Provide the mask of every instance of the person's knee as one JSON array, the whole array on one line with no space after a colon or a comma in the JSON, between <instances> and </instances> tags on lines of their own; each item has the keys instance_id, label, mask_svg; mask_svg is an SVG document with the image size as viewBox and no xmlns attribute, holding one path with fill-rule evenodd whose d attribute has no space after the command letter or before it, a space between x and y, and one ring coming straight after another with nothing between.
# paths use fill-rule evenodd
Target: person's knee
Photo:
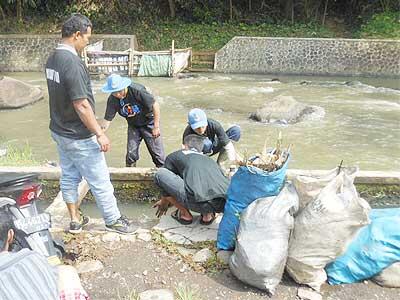
<instances>
[{"instance_id":1,"label":"person's knee","mask_svg":"<svg viewBox=\"0 0 400 300\"><path fill-rule=\"evenodd\" d=\"M76 204L78 200L78 190L77 186L75 190L67 190L61 186L61 189L64 202L68 203L69 204Z\"/></svg>"},{"instance_id":2,"label":"person's knee","mask_svg":"<svg viewBox=\"0 0 400 300\"><path fill-rule=\"evenodd\" d=\"M213 144L211 140L207 138L204 141L203 149L202 152L206 154L209 153L211 153L213 150Z\"/></svg>"},{"instance_id":3,"label":"person's knee","mask_svg":"<svg viewBox=\"0 0 400 300\"><path fill-rule=\"evenodd\" d=\"M159 168L156 173L154 177L154 181L157 186L161 187L166 178L170 175L170 171L164 168Z\"/></svg>"},{"instance_id":4,"label":"person's knee","mask_svg":"<svg viewBox=\"0 0 400 300\"><path fill-rule=\"evenodd\" d=\"M240 140L241 134L241 130L240 126L236 125L234 125L230 127L226 132L230 140L231 140L236 142Z\"/></svg>"}]
</instances>

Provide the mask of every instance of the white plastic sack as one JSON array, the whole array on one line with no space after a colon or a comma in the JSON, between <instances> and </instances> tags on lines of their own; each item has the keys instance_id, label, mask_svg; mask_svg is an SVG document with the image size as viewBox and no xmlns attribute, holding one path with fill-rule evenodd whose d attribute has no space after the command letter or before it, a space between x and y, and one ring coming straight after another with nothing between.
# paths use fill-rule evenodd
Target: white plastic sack
<instances>
[{"instance_id":1,"label":"white plastic sack","mask_svg":"<svg viewBox=\"0 0 400 300\"><path fill-rule=\"evenodd\" d=\"M387 287L396 288L400 288L400 262L397 262L385 269L380 273L377 276L373 277L373 281L377 283L382 286Z\"/></svg>"},{"instance_id":2,"label":"white plastic sack","mask_svg":"<svg viewBox=\"0 0 400 300\"><path fill-rule=\"evenodd\" d=\"M322 189L330 183L334 178L338 176L338 172L339 168L337 167L334 169L329 171L325 174L318 176L313 176L299 175L294 178L293 183L296 189L299 196L299 206L301 210L311 201L317 198ZM341 172L346 173L350 178L354 179L359 168L353 167L349 168L341 168Z\"/></svg>"},{"instance_id":3,"label":"white plastic sack","mask_svg":"<svg viewBox=\"0 0 400 300\"><path fill-rule=\"evenodd\" d=\"M292 184L286 184L280 193L275 197L260 198L249 205L241 216L239 231L237 240L235 250L230 259L230 268L233 274L240 280L248 284L268 291L273 294L282 277L286 261L288 248L288 243L290 232L293 228L294 222L293 214L298 210L298 196L294 187Z\"/></svg>"},{"instance_id":4,"label":"white plastic sack","mask_svg":"<svg viewBox=\"0 0 400 300\"><path fill-rule=\"evenodd\" d=\"M347 246L361 227L369 223L368 214L370 208L368 203L358 196L357 192L353 183L353 179L343 172L341 172L321 191L317 198L309 203L299 214L295 219L295 227L290 242L287 264L287 270L294 280L299 283L308 285L319 292L320 286L326 281L327 277L324 269L326 265L344 252Z\"/></svg>"}]
</instances>

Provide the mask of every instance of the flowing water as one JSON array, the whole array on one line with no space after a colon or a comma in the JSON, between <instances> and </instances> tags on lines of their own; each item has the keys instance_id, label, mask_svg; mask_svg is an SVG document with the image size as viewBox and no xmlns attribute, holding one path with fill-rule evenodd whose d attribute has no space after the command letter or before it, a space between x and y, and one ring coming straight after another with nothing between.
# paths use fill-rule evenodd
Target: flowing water
<instances>
[{"instance_id":1,"label":"flowing water","mask_svg":"<svg viewBox=\"0 0 400 300\"><path fill-rule=\"evenodd\" d=\"M198 107L205 109L207 115L221 122L225 128L232 124L239 124L242 129L242 139L235 145L240 152L252 154L261 151L266 139L269 146L274 146L278 132L282 132L284 145L293 144L290 168L313 169L325 169L334 168L342 159L346 165L358 165L361 170L400 170L400 80L393 79L316 77L292 77L279 76L279 81L271 81L272 76L262 75L234 75L202 73L182 78L133 78L133 80L146 85L157 98L161 106L161 128L167 154L180 148L181 136L186 124L186 115L191 108ZM46 95L44 100L21 109L0 111L0 141L7 145L21 145L28 142L37 160L42 162L47 160L54 161L58 160L55 145L50 136L48 128L49 118L47 90L43 73L10 73L4 74L42 87ZM292 125L269 125L255 122L248 119L249 114L277 95L293 96L296 100L305 104L323 107L326 113L325 117L321 120L308 121ZM117 115L107 133L112 142L112 150L106 155L109 166L119 167L124 165L126 141L126 121ZM105 81L92 80L96 103L96 115L101 118L104 114L107 96L99 90ZM141 150L141 158L137 166L150 167L152 163L143 143Z\"/></svg>"}]
</instances>

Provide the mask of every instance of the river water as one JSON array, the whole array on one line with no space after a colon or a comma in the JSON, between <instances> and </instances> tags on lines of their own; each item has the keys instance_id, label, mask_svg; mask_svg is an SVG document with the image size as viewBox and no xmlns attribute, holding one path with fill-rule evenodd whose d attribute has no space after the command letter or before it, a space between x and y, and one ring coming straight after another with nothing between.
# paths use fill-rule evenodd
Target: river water
<instances>
[{"instance_id":1,"label":"river water","mask_svg":"<svg viewBox=\"0 0 400 300\"><path fill-rule=\"evenodd\" d=\"M278 132L282 131L283 145L292 144L292 160L288 167L306 169L329 169L335 167L343 159L345 165L357 165L362 170L400 170L400 82L395 79L279 76L279 81L271 81L272 75L240 75L205 73L199 73L181 78L132 78L148 87L157 98L161 106L161 129L167 154L180 148L182 133L186 125L187 112L196 106L205 109L207 115L221 122L225 128L232 124L239 124L242 129L242 139L235 145L240 152L252 154L261 151L266 139L269 146L274 146ZM48 128L49 119L47 89L43 73L10 73L5 75L42 87L46 95L44 100L21 109L0 111L0 142L14 146L28 143L32 150L36 159L41 162L58 160L55 145L50 136ZM322 120L308 121L292 125L269 125L255 122L248 119L249 114L278 95L293 96L296 100L305 104L323 107L326 113ZM107 155L108 166L119 167L124 166L124 161L126 142L126 121L117 115L108 132L113 148ZM104 81L93 80L93 86L96 102L96 115L101 118L104 114L107 96L100 91ZM141 150L141 158L137 166L150 167L152 163L143 143Z\"/></svg>"}]
</instances>

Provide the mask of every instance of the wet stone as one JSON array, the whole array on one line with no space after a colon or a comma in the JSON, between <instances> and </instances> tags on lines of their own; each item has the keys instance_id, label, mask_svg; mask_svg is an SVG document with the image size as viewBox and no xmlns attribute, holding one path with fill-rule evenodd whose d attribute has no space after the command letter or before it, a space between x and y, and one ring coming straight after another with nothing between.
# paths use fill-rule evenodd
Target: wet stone
<instances>
[{"instance_id":1,"label":"wet stone","mask_svg":"<svg viewBox=\"0 0 400 300\"><path fill-rule=\"evenodd\" d=\"M193 255L193 261L196 262L201 263L205 262L210 258L211 258L213 254L211 250L207 248L204 248Z\"/></svg>"},{"instance_id":2,"label":"wet stone","mask_svg":"<svg viewBox=\"0 0 400 300\"><path fill-rule=\"evenodd\" d=\"M76 266L76 269L79 274L85 273L96 272L104 268L103 264L99 261L97 260L92 260L88 261L84 261L80 263Z\"/></svg>"}]
</instances>

